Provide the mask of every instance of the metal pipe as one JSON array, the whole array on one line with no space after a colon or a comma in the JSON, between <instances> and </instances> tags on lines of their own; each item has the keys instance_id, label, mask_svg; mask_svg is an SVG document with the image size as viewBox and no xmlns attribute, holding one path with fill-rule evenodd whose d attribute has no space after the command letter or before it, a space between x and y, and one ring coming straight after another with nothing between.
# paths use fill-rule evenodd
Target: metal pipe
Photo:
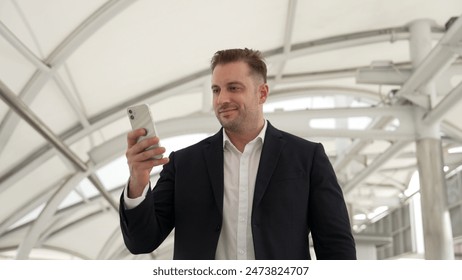
<instances>
[{"instance_id":1,"label":"metal pipe","mask_svg":"<svg viewBox=\"0 0 462 280\"><path fill-rule=\"evenodd\" d=\"M462 98L462 82L461 82L445 96L443 100L440 101L435 108L434 108L425 115L423 119L423 123L427 125L433 125L443 119L447 112L456 106L461 102Z\"/></svg>"},{"instance_id":2,"label":"metal pipe","mask_svg":"<svg viewBox=\"0 0 462 280\"><path fill-rule=\"evenodd\" d=\"M71 162L76 166L79 171L86 171L87 167L85 163L68 148L51 130L51 129L44 124L30 109L23 101L19 98L0 80L0 98L12 109L22 118L30 125L59 151L63 155Z\"/></svg>"},{"instance_id":3,"label":"metal pipe","mask_svg":"<svg viewBox=\"0 0 462 280\"><path fill-rule=\"evenodd\" d=\"M409 144L411 141L402 140L394 143L384 152L381 154L370 164L351 180L343 187L343 193L348 194L374 172L378 170L382 165L393 157Z\"/></svg>"},{"instance_id":4,"label":"metal pipe","mask_svg":"<svg viewBox=\"0 0 462 280\"><path fill-rule=\"evenodd\" d=\"M446 183L443 171L443 157L439 126L438 122L431 124L424 124L418 114L415 121L418 132L416 144L416 152L419 175L420 187L420 195L424 237L425 259L454 259L454 254L451 221L450 220L446 197ZM424 20L414 21L410 26L411 35L410 48L412 62L414 66L420 65L418 69L430 69L424 65L433 59L441 42L432 50L431 37L431 23ZM425 80L421 80L418 95L426 97L430 99L434 99L436 94L434 82L431 78ZM451 57L445 52L441 52L437 57ZM444 37L442 41L446 40L449 37Z\"/></svg>"},{"instance_id":5,"label":"metal pipe","mask_svg":"<svg viewBox=\"0 0 462 280\"><path fill-rule=\"evenodd\" d=\"M87 165L51 131L51 129L43 123L27 105L19 98L0 80L0 98L21 117L50 143L81 172L85 172L89 169ZM108 193L101 182L97 179L95 175L89 175L90 180L101 194L116 211L118 211L118 205Z\"/></svg>"},{"instance_id":6,"label":"metal pipe","mask_svg":"<svg viewBox=\"0 0 462 280\"><path fill-rule=\"evenodd\" d=\"M422 86L427 84L442 71L448 67L457 57L450 47L447 47L459 42L462 38L462 20L460 17L451 27L441 39L435 47L431 48L432 31L430 26L428 30L429 34L426 35L426 40L424 40L415 34L424 31L425 26L422 27L422 20L413 22L410 25L411 38L410 43L416 47L412 47L411 55L412 63L415 69L413 73L397 94L397 97L403 97L426 109L430 108L430 103L425 104L424 99L414 99L416 96L415 92L419 90ZM426 25L432 25L432 22L426 21ZM419 49L425 46L425 52ZM422 95L417 95L422 97Z\"/></svg>"},{"instance_id":7,"label":"metal pipe","mask_svg":"<svg viewBox=\"0 0 462 280\"><path fill-rule=\"evenodd\" d=\"M3 24L0 20L0 35L1 35L18 51L30 62L37 67L40 71L49 72L51 71L51 67L43 62L40 58L39 58L28 48Z\"/></svg>"}]
</instances>

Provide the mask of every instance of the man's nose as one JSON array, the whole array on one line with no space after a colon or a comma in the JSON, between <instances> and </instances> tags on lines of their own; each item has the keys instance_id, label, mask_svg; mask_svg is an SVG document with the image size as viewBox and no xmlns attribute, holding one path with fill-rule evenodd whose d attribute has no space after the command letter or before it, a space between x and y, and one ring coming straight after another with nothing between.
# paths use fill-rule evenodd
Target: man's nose
<instances>
[{"instance_id":1,"label":"man's nose","mask_svg":"<svg viewBox=\"0 0 462 280\"><path fill-rule=\"evenodd\" d=\"M228 91L226 90L222 90L217 96L217 100L216 100L218 104L228 103L230 100L230 95Z\"/></svg>"}]
</instances>

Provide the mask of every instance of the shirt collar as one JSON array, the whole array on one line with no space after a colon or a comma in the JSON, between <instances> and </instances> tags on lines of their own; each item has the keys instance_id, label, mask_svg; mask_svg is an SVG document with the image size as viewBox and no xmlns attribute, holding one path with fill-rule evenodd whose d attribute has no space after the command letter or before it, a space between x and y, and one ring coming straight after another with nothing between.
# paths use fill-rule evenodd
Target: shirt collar
<instances>
[{"instance_id":1,"label":"shirt collar","mask_svg":"<svg viewBox=\"0 0 462 280\"><path fill-rule=\"evenodd\" d=\"M267 128L267 121L265 118L264 122L264 126L260 132L251 142L254 141L259 138L260 139L262 144L264 143L265 136ZM226 143L228 143L232 145L232 143L227 135L225 130L223 128L223 148L226 148Z\"/></svg>"}]
</instances>

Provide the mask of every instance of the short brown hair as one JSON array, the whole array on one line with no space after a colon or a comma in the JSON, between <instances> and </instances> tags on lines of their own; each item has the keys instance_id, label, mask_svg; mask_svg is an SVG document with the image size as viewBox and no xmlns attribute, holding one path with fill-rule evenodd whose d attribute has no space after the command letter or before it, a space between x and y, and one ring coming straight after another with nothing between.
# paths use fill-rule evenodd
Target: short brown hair
<instances>
[{"instance_id":1,"label":"short brown hair","mask_svg":"<svg viewBox=\"0 0 462 280\"><path fill-rule=\"evenodd\" d=\"M222 64L241 61L247 63L251 70L252 74L256 74L262 77L265 83L267 82L267 69L266 64L262 55L260 51L245 48L243 49L230 49L217 51L214 55L211 60L211 69L213 73L213 71L217 65Z\"/></svg>"}]
</instances>

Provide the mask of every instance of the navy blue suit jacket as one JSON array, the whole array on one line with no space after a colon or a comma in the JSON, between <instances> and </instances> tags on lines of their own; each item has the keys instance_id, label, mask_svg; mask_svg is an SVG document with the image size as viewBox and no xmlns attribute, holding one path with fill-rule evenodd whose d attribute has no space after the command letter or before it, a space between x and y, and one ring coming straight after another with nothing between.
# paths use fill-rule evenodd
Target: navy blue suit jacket
<instances>
[{"instance_id":1,"label":"navy blue suit jacket","mask_svg":"<svg viewBox=\"0 0 462 280\"><path fill-rule=\"evenodd\" d=\"M256 259L310 259L309 242L310 231L317 259L356 259L355 243L351 231L349 219L342 192L333 169L321 144L311 142L279 130L268 124L256 180L251 222ZM120 219L124 241L128 249L135 254L153 252L175 227L174 259L214 259L222 223L223 199L223 128L218 133L196 144L171 154L169 163L164 166L153 192L149 190L145 200L136 208L126 211L123 206L123 195L121 196Z\"/></svg>"}]
</instances>

